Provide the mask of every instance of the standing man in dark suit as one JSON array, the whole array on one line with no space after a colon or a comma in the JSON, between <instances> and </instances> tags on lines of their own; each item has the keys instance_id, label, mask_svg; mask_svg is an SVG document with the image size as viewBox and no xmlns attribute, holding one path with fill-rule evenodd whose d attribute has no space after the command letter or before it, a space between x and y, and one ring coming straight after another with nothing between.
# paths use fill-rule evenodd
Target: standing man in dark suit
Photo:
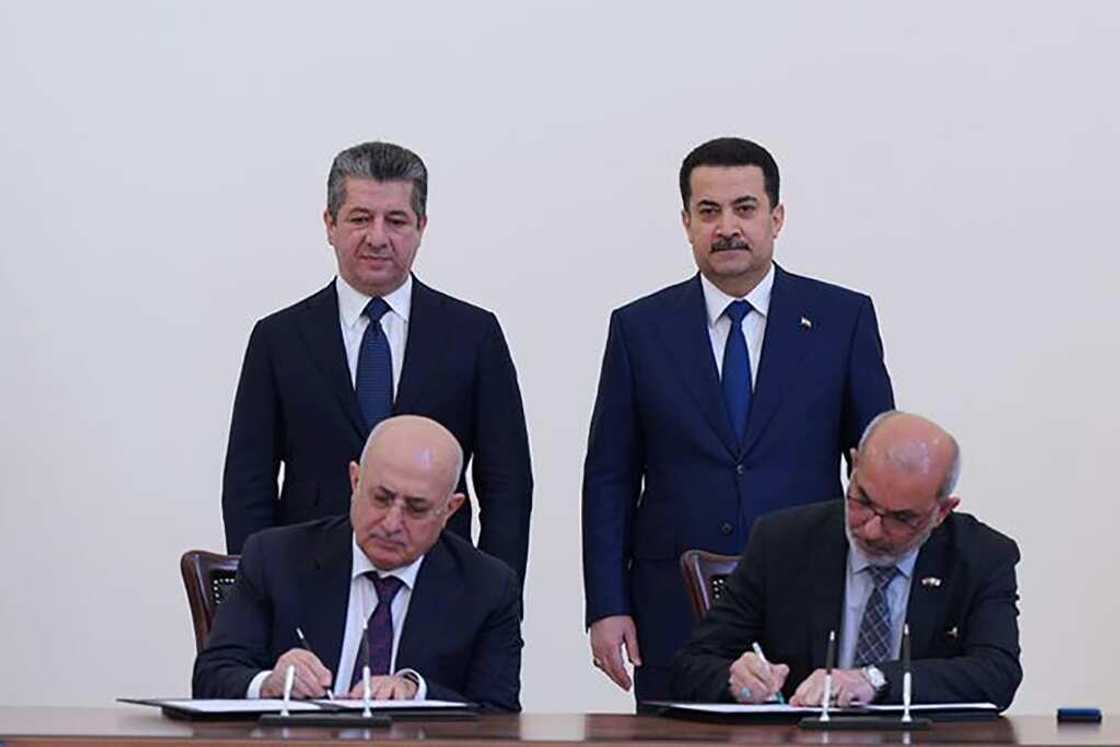
<instances>
[{"instance_id":1,"label":"standing man in dark suit","mask_svg":"<svg viewBox=\"0 0 1120 747\"><path fill-rule=\"evenodd\" d=\"M961 466L956 440L929 420L902 413L888 413L873 421L854 455L847 500L780 511L757 521L743 556L720 596L674 663L673 696L688 700L762 702L781 689L794 705L820 705L824 686L824 660L830 630L838 632L838 668L833 670L833 694L838 704L902 701L902 667L899 661L903 624L910 623L914 702L991 702L1002 710L1009 706L1021 679L1015 568L1020 556L1015 542L966 514L953 513L960 500L952 495ZM770 663L766 663L750 649L757 641Z\"/></svg>"},{"instance_id":2,"label":"standing man in dark suit","mask_svg":"<svg viewBox=\"0 0 1120 747\"><path fill-rule=\"evenodd\" d=\"M359 464L349 464L353 494L349 515L258 532L247 540L232 594L219 608L207 646L197 657L192 683L195 698L280 697L287 668L295 667L294 698L322 698L328 689L340 696L362 697L362 666L370 665L375 699L436 699L474 702L489 710L519 711L521 589L513 570L453 534L442 531L465 497L454 491L461 473L462 453L450 432L430 419L402 415L382 421L372 432ZM299 627L312 650L300 647Z\"/></svg>"},{"instance_id":3,"label":"standing man in dark suit","mask_svg":"<svg viewBox=\"0 0 1120 747\"><path fill-rule=\"evenodd\" d=\"M493 314L427 287L410 273L426 225L427 169L417 154L397 145L371 141L340 152L330 168L324 221L328 238L337 256L338 277L316 294L257 322L250 338L234 405L224 476L222 501L228 552L239 553L247 537L257 530L346 512L349 495L345 467L357 457L372 427L390 414L411 413L432 417L450 430L462 446L478 491L481 531L478 546L509 564L523 580L527 561L532 484L528 439L516 373L500 325ZM470 540L470 501L450 519L449 529ZM457 489L466 495L465 465ZM276 486L281 463L284 469L283 490Z\"/></svg>"},{"instance_id":4,"label":"standing man in dark suit","mask_svg":"<svg viewBox=\"0 0 1120 747\"><path fill-rule=\"evenodd\" d=\"M774 509L840 497L840 461L873 416L894 406L875 315L870 297L784 271L772 262L773 244L784 223L777 164L764 148L745 139L721 138L696 147L684 160L680 172L683 223L700 275L619 308L612 315L585 463L582 515L586 612L594 664L625 690L632 684L620 651L624 645L636 670L636 694L638 701L667 698L671 657L687 639L692 623L677 560L690 547L728 554L740 553L754 519Z\"/></svg>"}]
</instances>

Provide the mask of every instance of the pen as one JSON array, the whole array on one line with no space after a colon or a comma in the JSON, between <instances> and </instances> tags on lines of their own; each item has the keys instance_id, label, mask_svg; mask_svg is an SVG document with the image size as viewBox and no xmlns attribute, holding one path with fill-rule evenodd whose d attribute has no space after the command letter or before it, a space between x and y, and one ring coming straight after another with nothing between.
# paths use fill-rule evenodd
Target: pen
<instances>
[{"instance_id":1,"label":"pen","mask_svg":"<svg viewBox=\"0 0 1120 747\"><path fill-rule=\"evenodd\" d=\"M302 648L314 654L313 650L309 644L300 627L297 626L295 630L299 641ZM331 688L327 686L326 691L327 699L333 701L333 693Z\"/></svg>"},{"instance_id":2,"label":"pen","mask_svg":"<svg viewBox=\"0 0 1120 747\"><path fill-rule=\"evenodd\" d=\"M771 669L770 664L765 656L759 643L755 641L752 646L754 652L762 662L766 668L767 674L771 674ZM778 703L783 704L786 702L780 689L778 689L776 693L776 698Z\"/></svg>"}]
</instances>

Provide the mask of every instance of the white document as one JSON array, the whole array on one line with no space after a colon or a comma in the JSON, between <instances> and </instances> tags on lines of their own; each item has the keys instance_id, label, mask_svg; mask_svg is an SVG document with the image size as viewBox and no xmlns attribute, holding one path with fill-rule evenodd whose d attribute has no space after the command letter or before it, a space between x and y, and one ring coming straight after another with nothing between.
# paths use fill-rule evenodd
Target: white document
<instances>
[{"instance_id":1,"label":"white document","mask_svg":"<svg viewBox=\"0 0 1120 747\"><path fill-rule=\"evenodd\" d=\"M136 700L120 699L124 702L172 708L185 712L204 714L247 714L280 712L284 707L284 701L280 699L183 699L147 699L140 701ZM317 712L323 710L313 702L292 700L288 705L289 712Z\"/></svg>"},{"instance_id":2,"label":"white document","mask_svg":"<svg viewBox=\"0 0 1120 747\"><path fill-rule=\"evenodd\" d=\"M822 710L818 707L798 707L785 704L768 703L762 704L685 703L670 702L662 704L673 709L717 714L800 715L816 714ZM922 712L934 713L944 711L997 711L996 705L989 703L942 703L938 704L912 704L911 711L915 713ZM901 713L903 709L902 704L857 706L852 708L830 708L830 712L835 714L876 712Z\"/></svg>"},{"instance_id":3,"label":"white document","mask_svg":"<svg viewBox=\"0 0 1120 747\"><path fill-rule=\"evenodd\" d=\"M419 709L430 710L445 709L453 710L458 709L470 709L471 705L459 702L436 700L370 700L370 710ZM364 701L360 699L344 699L326 700L320 699L313 702L328 709L332 707L350 710L364 710Z\"/></svg>"}]
</instances>

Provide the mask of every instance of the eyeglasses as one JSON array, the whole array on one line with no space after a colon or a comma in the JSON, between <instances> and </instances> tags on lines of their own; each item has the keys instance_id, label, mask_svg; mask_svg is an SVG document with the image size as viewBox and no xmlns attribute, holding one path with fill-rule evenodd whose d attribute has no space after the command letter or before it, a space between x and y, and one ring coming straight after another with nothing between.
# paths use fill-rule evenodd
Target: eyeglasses
<instances>
[{"instance_id":1,"label":"eyeglasses","mask_svg":"<svg viewBox=\"0 0 1120 747\"><path fill-rule=\"evenodd\" d=\"M898 533L918 531L924 528L929 516L932 511L924 515L910 511L887 511L878 507L865 495L861 492L857 495L848 494L847 498L850 514L858 526L862 526L876 516L879 518L885 531Z\"/></svg>"},{"instance_id":2,"label":"eyeglasses","mask_svg":"<svg viewBox=\"0 0 1120 747\"><path fill-rule=\"evenodd\" d=\"M400 502L402 515L411 520L420 521L427 519L442 512L445 506L432 504L424 499L392 495L387 493L373 493L368 499L374 510L380 513L388 513L396 502Z\"/></svg>"}]
</instances>

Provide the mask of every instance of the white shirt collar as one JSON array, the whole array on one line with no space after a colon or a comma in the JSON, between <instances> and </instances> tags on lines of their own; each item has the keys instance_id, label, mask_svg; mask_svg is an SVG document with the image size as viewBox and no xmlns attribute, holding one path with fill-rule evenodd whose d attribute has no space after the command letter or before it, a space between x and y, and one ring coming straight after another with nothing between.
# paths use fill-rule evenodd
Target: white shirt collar
<instances>
[{"instance_id":1,"label":"white shirt collar","mask_svg":"<svg viewBox=\"0 0 1120 747\"><path fill-rule=\"evenodd\" d=\"M401 580L410 591L414 588L416 578L425 555L422 555L410 564L388 571L379 570L369 559L356 542L356 538L352 533L352 580L372 571L377 573L379 577L394 576Z\"/></svg>"},{"instance_id":2,"label":"white shirt collar","mask_svg":"<svg viewBox=\"0 0 1120 747\"><path fill-rule=\"evenodd\" d=\"M700 277L710 326L714 326L731 302L740 300L725 293L701 273ZM772 261L769 270L759 283L742 299L748 301L753 309L765 317L767 316L774 279L774 265Z\"/></svg>"},{"instance_id":3,"label":"white shirt collar","mask_svg":"<svg viewBox=\"0 0 1120 747\"><path fill-rule=\"evenodd\" d=\"M849 543L849 569L853 575L860 572L873 565L867 555L855 543ZM918 546L902 556L896 564L897 571L907 579L911 577L917 556L921 548Z\"/></svg>"},{"instance_id":4,"label":"white shirt collar","mask_svg":"<svg viewBox=\"0 0 1120 747\"><path fill-rule=\"evenodd\" d=\"M335 284L339 303L340 315L344 323L349 327L354 327L357 323L371 298L350 286L341 276L337 276ZM407 322L410 314L413 279L410 272L401 286L383 298L391 310Z\"/></svg>"}]
</instances>

